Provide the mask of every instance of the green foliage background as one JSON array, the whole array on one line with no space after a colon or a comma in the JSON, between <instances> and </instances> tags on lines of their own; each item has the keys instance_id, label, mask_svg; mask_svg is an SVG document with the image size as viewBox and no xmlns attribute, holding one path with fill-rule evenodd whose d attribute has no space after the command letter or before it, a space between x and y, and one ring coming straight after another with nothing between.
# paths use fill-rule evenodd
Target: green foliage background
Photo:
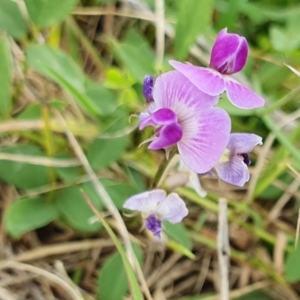
<instances>
[{"instance_id":1,"label":"green foliage background","mask_svg":"<svg viewBox=\"0 0 300 300\"><path fill-rule=\"evenodd\" d=\"M232 248L232 258L240 263L247 263L284 290L299 295L299 290L293 283L300 281L300 259L299 246L294 252L299 195L300 154L299 149L300 124L298 120L300 81L299 75L286 66L300 69L300 6L297 0L258 1L238 0L164 0L166 24L164 57L162 65L158 62L156 50L155 0L134 0L133 17L115 15L110 29L101 16L93 38L85 31L83 11L87 9L106 11L113 8L122 11L129 1L24 0L27 15L17 3L11 0L0 0L0 177L2 184L14 186L18 192L3 216L5 229L12 238L20 239L25 233L55 222L81 234L105 234L102 224L90 221L94 215L82 197L81 188L85 191L99 211L105 211L105 205L94 190L77 159L56 116L57 112L62 113L71 131L80 142L90 164L119 210L127 198L148 188L162 158L162 153L148 151L138 145L149 136L149 131L138 132L136 118L130 116L143 110L145 106L141 91L144 75L155 75L170 70L167 59L176 59L200 65L207 65L212 44L218 31L224 27L247 38L251 50L246 67L237 77L266 99L266 107L254 110L240 110L232 106L223 94L219 105L231 113L233 132L252 132L262 136L265 142L273 137L274 141L264 155L263 165L254 184L246 187L241 197L229 199L229 222L247 231L267 252L274 253L277 243L276 234L282 231L286 238L286 246L284 250L285 270L279 274L273 265L260 259L259 252L254 248L252 254ZM207 198L202 199L189 189L181 188L177 191L198 213L197 220L191 218L188 222L174 226L166 223L166 233L170 239L168 248L194 260L193 245L200 244L215 250L217 241L202 234L200 229L206 224L208 214L217 212L218 192L209 191ZM100 269L97 284L100 290L101 299L119 300L128 290L125 272L114 278L114 269L122 260L119 252L115 252ZM283 227L266 216L292 185L296 187L289 202L289 220L280 219L288 225ZM236 299L278 299L256 290L254 297L251 293ZM109 293L110 286L106 282L116 282L115 296ZM184 299L206 299L207 295L202 295ZM142 264L141 249L137 247L138 256ZM128 227L136 228L136 220ZM258 162L259 158L254 155L252 160ZM247 213L250 219L240 218Z\"/></svg>"}]
</instances>

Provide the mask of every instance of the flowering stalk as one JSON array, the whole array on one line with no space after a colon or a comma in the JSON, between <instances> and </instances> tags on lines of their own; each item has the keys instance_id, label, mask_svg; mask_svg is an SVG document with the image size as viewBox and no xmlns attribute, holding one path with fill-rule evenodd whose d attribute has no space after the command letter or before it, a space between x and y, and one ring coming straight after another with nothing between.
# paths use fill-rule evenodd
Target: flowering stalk
<instances>
[{"instance_id":1,"label":"flowering stalk","mask_svg":"<svg viewBox=\"0 0 300 300\"><path fill-rule=\"evenodd\" d=\"M158 169L153 179L151 187L153 190L153 188L157 188L161 178L162 178L163 174L172 158L173 158L175 154L176 156L177 150L176 148L173 148L169 154L167 158L167 156L165 156Z\"/></svg>"}]
</instances>

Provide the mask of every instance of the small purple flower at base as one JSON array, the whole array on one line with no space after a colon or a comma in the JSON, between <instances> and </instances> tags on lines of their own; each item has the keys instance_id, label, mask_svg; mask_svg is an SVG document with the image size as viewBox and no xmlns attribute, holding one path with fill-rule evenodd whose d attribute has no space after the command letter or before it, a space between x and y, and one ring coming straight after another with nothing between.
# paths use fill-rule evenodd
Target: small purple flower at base
<instances>
[{"instance_id":1,"label":"small purple flower at base","mask_svg":"<svg viewBox=\"0 0 300 300\"><path fill-rule=\"evenodd\" d=\"M155 215L150 215L145 221L145 225L146 229L147 229L152 232L155 237L160 238L160 234L162 230L161 221L157 219Z\"/></svg>"},{"instance_id":2,"label":"small purple flower at base","mask_svg":"<svg viewBox=\"0 0 300 300\"><path fill-rule=\"evenodd\" d=\"M143 94L145 98L148 103L153 101L153 89L155 78L152 76L147 75L147 76L144 77L143 88Z\"/></svg>"},{"instance_id":3,"label":"small purple flower at base","mask_svg":"<svg viewBox=\"0 0 300 300\"><path fill-rule=\"evenodd\" d=\"M211 56L210 63L208 68L200 67L171 60L169 62L174 68L185 76L203 92L213 96L219 95L225 91L227 92L227 96L233 105L243 109L250 109L263 106L265 102L263 98L256 94L248 88L244 86L231 77L229 75L239 72L244 66L246 62L248 54L248 45L246 39L236 34L227 34L227 28L220 31L213 46Z\"/></svg>"},{"instance_id":4,"label":"small purple flower at base","mask_svg":"<svg viewBox=\"0 0 300 300\"><path fill-rule=\"evenodd\" d=\"M188 212L185 203L176 193L172 193L167 196L165 191L160 189L156 189L158 190L149 191L141 193L137 195L133 196L126 200L123 206L124 208L140 212L145 220L145 228L152 232L155 237L160 238L160 234L162 230L162 221L166 220L173 224L181 222L184 217L187 216Z\"/></svg>"},{"instance_id":5,"label":"small purple flower at base","mask_svg":"<svg viewBox=\"0 0 300 300\"><path fill-rule=\"evenodd\" d=\"M170 71L157 77L153 89L153 101L149 106L146 112L141 113L139 129L142 130L149 125L154 128L154 136L145 142L150 142L148 149L157 150L161 149L170 150L172 147L177 146L181 158L186 166L197 173L204 173L210 170L216 163L221 156L228 142L231 128L231 122L229 116L223 109L213 107L218 100L218 96L211 96L202 92L184 76L177 71Z\"/></svg>"},{"instance_id":6,"label":"small purple flower at base","mask_svg":"<svg viewBox=\"0 0 300 300\"><path fill-rule=\"evenodd\" d=\"M248 154L256 145L262 145L262 138L254 134L238 133L234 133L230 135L229 142L226 149L224 154L220 162L218 162L214 168L221 179L226 182L234 185L242 187L250 178L248 167L251 163Z\"/></svg>"}]
</instances>

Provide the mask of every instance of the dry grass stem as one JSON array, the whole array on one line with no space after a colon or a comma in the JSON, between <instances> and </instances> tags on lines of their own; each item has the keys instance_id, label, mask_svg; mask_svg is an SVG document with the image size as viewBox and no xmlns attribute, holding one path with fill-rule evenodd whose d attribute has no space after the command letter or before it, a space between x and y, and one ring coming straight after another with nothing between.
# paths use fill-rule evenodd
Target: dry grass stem
<instances>
[{"instance_id":1,"label":"dry grass stem","mask_svg":"<svg viewBox=\"0 0 300 300\"><path fill-rule=\"evenodd\" d=\"M73 159L59 159L43 157L27 155L17 154L4 153L0 153L0 160L3 160L12 161L31 164L52 167L70 167L79 166L80 164L79 160Z\"/></svg>"},{"instance_id":2,"label":"dry grass stem","mask_svg":"<svg viewBox=\"0 0 300 300\"><path fill-rule=\"evenodd\" d=\"M77 289L76 287L76 289L64 280L59 277L56 275L50 272L34 266L17 262L13 261L2 261L0 265L0 270L5 269L15 269L25 271L36 274L36 275L44 277L51 282L56 284L58 285L66 291L66 293L70 295L72 300L84 300L84 299Z\"/></svg>"},{"instance_id":3,"label":"dry grass stem","mask_svg":"<svg viewBox=\"0 0 300 300\"><path fill-rule=\"evenodd\" d=\"M224 198L220 198L219 201L218 229L217 247L219 265L220 279L220 300L229 300L229 271L228 269L230 257L230 252L229 239L228 230L227 207L227 200Z\"/></svg>"}]
</instances>

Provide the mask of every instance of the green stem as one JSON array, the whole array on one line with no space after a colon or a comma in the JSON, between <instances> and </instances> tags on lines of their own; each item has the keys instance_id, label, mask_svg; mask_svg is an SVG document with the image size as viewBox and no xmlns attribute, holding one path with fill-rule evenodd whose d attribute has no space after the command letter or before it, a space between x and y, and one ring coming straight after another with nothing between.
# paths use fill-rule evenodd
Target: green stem
<instances>
[{"instance_id":1,"label":"green stem","mask_svg":"<svg viewBox=\"0 0 300 300\"><path fill-rule=\"evenodd\" d=\"M175 147L174 147L169 154L169 157L165 156L157 171L157 172L154 177L151 187L153 189L158 187L158 184L160 180L163 175L165 170L167 167L169 163L173 157L177 152L177 148Z\"/></svg>"}]
</instances>

